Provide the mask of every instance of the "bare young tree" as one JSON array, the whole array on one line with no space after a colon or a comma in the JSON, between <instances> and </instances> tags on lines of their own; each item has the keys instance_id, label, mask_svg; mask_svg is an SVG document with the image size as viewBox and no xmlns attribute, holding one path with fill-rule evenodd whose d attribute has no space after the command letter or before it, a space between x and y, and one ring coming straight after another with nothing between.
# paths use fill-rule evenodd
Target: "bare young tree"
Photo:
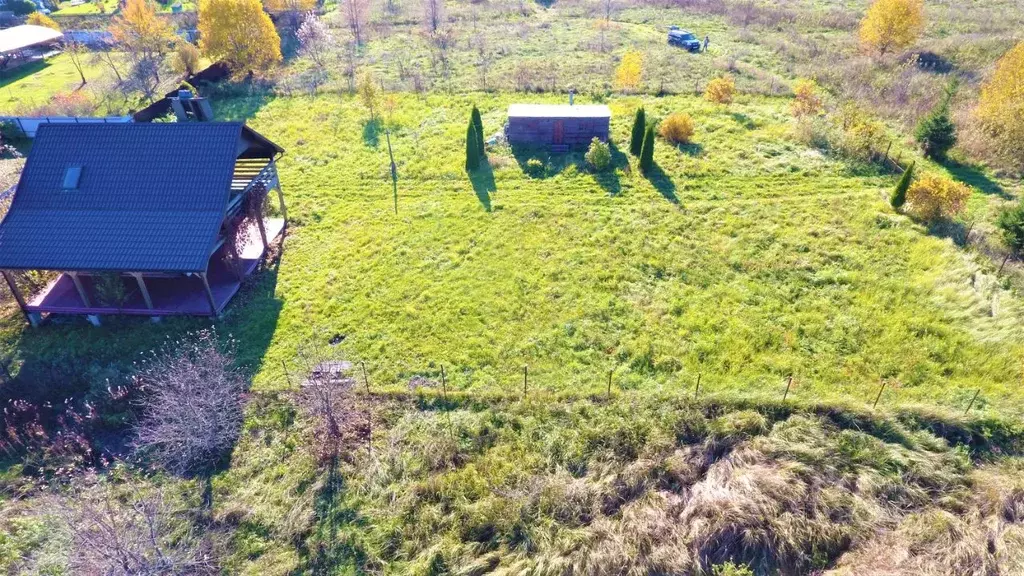
<instances>
[{"instance_id":1,"label":"bare young tree","mask_svg":"<svg viewBox=\"0 0 1024 576\"><path fill-rule=\"evenodd\" d=\"M332 35L326 24L317 17L315 13L309 11L297 32L297 36L300 46L300 53L312 61L316 69L316 85L326 80L327 60L333 41Z\"/></svg>"},{"instance_id":2,"label":"bare young tree","mask_svg":"<svg viewBox=\"0 0 1024 576\"><path fill-rule=\"evenodd\" d=\"M421 0L423 12L423 25L425 30L428 35L434 35L440 30L445 22L446 14L444 0Z\"/></svg>"},{"instance_id":3,"label":"bare young tree","mask_svg":"<svg viewBox=\"0 0 1024 576\"><path fill-rule=\"evenodd\" d=\"M346 39L342 55L344 59L344 72L347 80L348 90L351 94L356 88L356 74L358 66L358 59L357 46L354 39Z\"/></svg>"},{"instance_id":4,"label":"bare young tree","mask_svg":"<svg viewBox=\"0 0 1024 576\"><path fill-rule=\"evenodd\" d=\"M77 491L72 498L55 497L55 502L49 508L63 521L70 536L72 547L69 568L73 574L115 576L165 575L196 576L219 574L210 543L197 534L190 519L179 517L160 490L140 495L131 493L125 502L103 486L92 486Z\"/></svg>"},{"instance_id":5,"label":"bare young tree","mask_svg":"<svg viewBox=\"0 0 1024 576\"><path fill-rule=\"evenodd\" d=\"M479 35L476 39L477 57L476 62L477 68L480 78L481 89L485 91L489 90L488 78L488 74L494 59L493 52L488 49L486 39L483 35Z\"/></svg>"},{"instance_id":6,"label":"bare young tree","mask_svg":"<svg viewBox=\"0 0 1024 576\"><path fill-rule=\"evenodd\" d=\"M81 86L85 86L87 82L84 72L83 62L88 51L85 45L73 39L67 38L64 43L64 52L68 57L74 67L79 74L81 79Z\"/></svg>"},{"instance_id":7,"label":"bare young tree","mask_svg":"<svg viewBox=\"0 0 1024 576\"><path fill-rule=\"evenodd\" d=\"M369 0L342 0L341 8L344 15L345 22L351 33L357 45L362 45L364 41L364 36L368 18L369 8Z\"/></svg>"},{"instance_id":8,"label":"bare young tree","mask_svg":"<svg viewBox=\"0 0 1024 576\"><path fill-rule=\"evenodd\" d=\"M187 474L203 472L219 462L233 446L240 432L243 420L245 380L232 366L233 356L230 350L219 344L214 331L200 331L153 354L136 376L136 383L142 392L143 416L137 427L135 444L138 450L172 473Z\"/></svg>"},{"instance_id":9,"label":"bare young tree","mask_svg":"<svg viewBox=\"0 0 1024 576\"><path fill-rule=\"evenodd\" d=\"M341 455L351 455L352 451L362 444L369 447L371 419L368 405L360 401L355 392L356 382L352 376L353 365L331 349L314 341L306 344L298 353L299 371L305 376L296 399L299 407L314 424L315 451L321 460L330 461Z\"/></svg>"}]
</instances>

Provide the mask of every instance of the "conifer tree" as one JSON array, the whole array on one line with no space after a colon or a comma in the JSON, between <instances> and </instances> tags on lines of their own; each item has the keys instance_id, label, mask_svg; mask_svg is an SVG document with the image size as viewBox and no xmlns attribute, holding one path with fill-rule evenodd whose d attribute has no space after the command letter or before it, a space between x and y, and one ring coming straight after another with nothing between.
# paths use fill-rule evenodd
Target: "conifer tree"
<instances>
[{"instance_id":1,"label":"conifer tree","mask_svg":"<svg viewBox=\"0 0 1024 576\"><path fill-rule=\"evenodd\" d=\"M467 171L472 171L477 169L480 164L480 148L479 133L471 118L467 126L466 145L466 167Z\"/></svg>"},{"instance_id":2,"label":"conifer tree","mask_svg":"<svg viewBox=\"0 0 1024 576\"><path fill-rule=\"evenodd\" d=\"M632 129L630 143L630 152L635 156L639 157L642 151L643 142L645 134L646 122L644 107L639 107L636 112Z\"/></svg>"},{"instance_id":3,"label":"conifer tree","mask_svg":"<svg viewBox=\"0 0 1024 576\"><path fill-rule=\"evenodd\" d=\"M472 109L471 118L477 134L479 153L481 157L486 155L482 122L481 115L475 104Z\"/></svg>"},{"instance_id":4,"label":"conifer tree","mask_svg":"<svg viewBox=\"0 0 1024 576\"><path fill-rule=\"evenodd\" d=\"M898 183L891 197L890 201L893 208L898 210L905 204L906 200L907 192L912 182L912 180L915 164L913 161L903 174Z\"/></svg>"},{"instance_id":5,"label":"conifer tree","mask_svg":"<svg viewBox=\"0 0 1024 576\"><path fill-rule=\"evenodd\" d=\"M639 162L641 171L646 172L650 170L653 166L653 158L655 139L655 134L652 126L647 126L645 134Z\"/></svg>"}]
</instances>

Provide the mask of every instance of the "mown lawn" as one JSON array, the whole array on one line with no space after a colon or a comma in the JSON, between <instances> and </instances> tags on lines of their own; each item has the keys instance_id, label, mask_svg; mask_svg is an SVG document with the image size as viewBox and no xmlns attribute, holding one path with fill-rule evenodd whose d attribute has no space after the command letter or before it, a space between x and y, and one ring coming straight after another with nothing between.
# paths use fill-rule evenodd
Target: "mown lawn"
<instances>
[{"instance_id":1,"label":"mown lawn","mask_svg":"<svg viewBox=\"0 0 1024 576\"><path fill-rule=\"evenodd\" d=\"M925 401L963 408L980 387L980 401L1008 412L1020 410L1021 344L1019 300L950 240L938 237L889 209L884 198L895 179L833 160L791 141L787 99L746 98L726 109L689 96L644 100L651 116L689 110L699 123L694 145L679 150L660 144L652 177L642 177L618 154L618 170L598 177L585 171L579 155L549 159L542 175L524 175L528 153L498 149L491 152L491 167L469 180L462 168L462 144L471 101L481 106L487 133L500 129L508 102L523 100L522 95L402 97L390 123L399 174L398 216L394 215L385 140L358 101L342 96L236 100L218 105L223 117L251 116L250 124L288 149L280 170L293 221L281 262L252 285L230 309L220 328L240 341L240 359L256 369L256 389L285 389L297 347L310 340L343 336L342 350L365 363L375 386L404 388L413 376L438 377L442 363L453 387L475 391L519 390L524 365L529 365L529 386L573 394L604 390L610 370L617 388L663 390L689 389L700 372L705 390L736 390L777 395L790 373L798 380L792 393L810 399L871 400L881 377L899 381L883 402ZM202 320L176 320L155 326L139 321L114 321L101 330L62 325L24 332L13 310L7 316L5 342L27 355L58 349L87 356L94 362L117 362L175 332L204 324ZM612 100L614 141L624 144L636 97ZM991 200L979 192L974 209L985 210Z\"/></svg>"},{"instance_id":2,"label":"mown lawn","mask_svg":"<svg viewBox=\"0 0 1024 576\"><path fill-rule=\"evenodd\" d=\"M33 109L43 106L56 94L71 92L78 89L91 90L88 82L100 83L110 74L109 70L101 64L91 63L87 57L83 63L87 84L82 87L80 75L68 56L63 53L53 57L12 70L0 76L0 114L11 114L26 113Z\"/></svg>"}]
</instances>

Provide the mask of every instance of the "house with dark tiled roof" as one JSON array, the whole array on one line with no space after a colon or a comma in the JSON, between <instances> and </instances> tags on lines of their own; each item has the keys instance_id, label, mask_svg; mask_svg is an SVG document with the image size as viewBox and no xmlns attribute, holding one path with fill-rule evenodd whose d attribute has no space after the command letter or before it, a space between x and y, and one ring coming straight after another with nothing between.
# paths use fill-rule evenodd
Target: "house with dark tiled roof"
<instances>
[{"instance_id":1,"label":"house with dark tiled roof","mask_svg":"<svg viewBox=\"0 0 1024 576\"><path fill-rule=\"evenodd\" d=\"M285 225L286 209L275 162L285 151L240 122L186 122L180 123L76 124L47 124L40 127L19 180L11 207L0 225L0 270L29 322L35 325L50 314L83 314L96 324L102 314L169 315L219 315L247 275L253 272ZM13 272L29 270L52 271L53 281L37 294L24 294ZM276 203L267 199L276 190Z\"/></svg>"}]
</instances>

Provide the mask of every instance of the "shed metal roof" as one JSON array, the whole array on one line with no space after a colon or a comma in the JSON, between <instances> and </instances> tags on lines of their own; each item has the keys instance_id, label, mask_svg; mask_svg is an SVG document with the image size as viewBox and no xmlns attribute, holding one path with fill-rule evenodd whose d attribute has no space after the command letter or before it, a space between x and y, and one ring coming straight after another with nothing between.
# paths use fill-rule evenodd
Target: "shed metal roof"
<instances>
[{"instance_id":1,"label":"shed metal roof","mask_svg":"<svg viewBox=\"0 0 1024 576\"><path fill-rule=\"evenodd\" d=\"M39 128L8 214L0 224L0 268L81 271L204 272L227 206L234 167L245 134L256 134L240 123L45 124ZM65 174L73 165L82 167L77 188L64 189Z\"/></svg>"},{"instance_id":2,"label":"shed metal roof","mask_svg":"<svg viewBox=\"0 0 1024 576\"><path fill-rule=\"evenodd\" d=\"M20 25L0 30L0 53L7 53L38 45L56 41L63 37L62 33L47 27L32 25Z\"/></svg>"},{"instance_id":3,"label":"shed metal roof","mask_svg":"<svg viewBox=\"0 0 1024 576\"><path fill-rule=\"evenodd\" d=\"M518 117L536 118L540 117L557 118L611 118L611 110L605 105L573 105L563 104L559 105L547 104L511 104L508 113L509 118Z\"/></svg>"}]
</instances>

